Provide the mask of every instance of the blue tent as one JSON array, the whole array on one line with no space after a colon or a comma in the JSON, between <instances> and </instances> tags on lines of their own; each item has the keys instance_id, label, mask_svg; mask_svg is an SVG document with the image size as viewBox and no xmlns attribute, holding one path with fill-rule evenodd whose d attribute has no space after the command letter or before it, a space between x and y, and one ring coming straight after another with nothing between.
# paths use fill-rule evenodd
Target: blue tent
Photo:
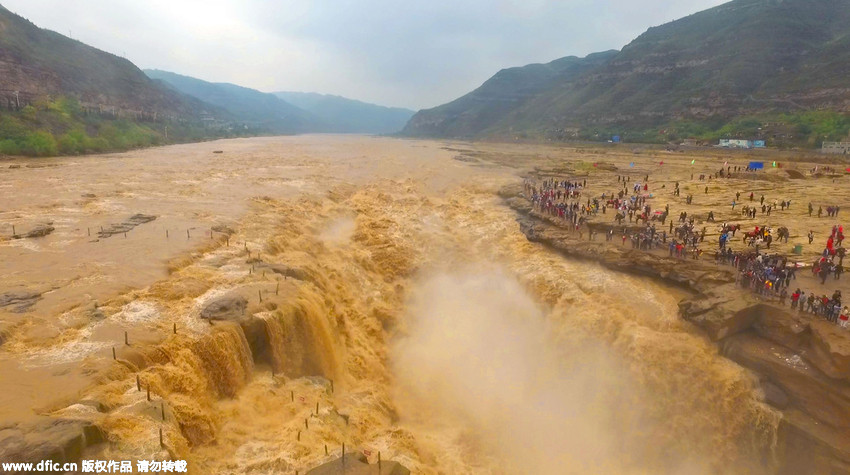
<instances>
[{"instance_id":1,"label":"blue tent","mask_svg":"<svg viewBox=\"0 0 850 475\"><path fill-rule=\"evenodd\" d=\"M764 162L749 162L749 163L748 167L751 169L763 169L764 167Z\"/></svg>"}]
</instances>

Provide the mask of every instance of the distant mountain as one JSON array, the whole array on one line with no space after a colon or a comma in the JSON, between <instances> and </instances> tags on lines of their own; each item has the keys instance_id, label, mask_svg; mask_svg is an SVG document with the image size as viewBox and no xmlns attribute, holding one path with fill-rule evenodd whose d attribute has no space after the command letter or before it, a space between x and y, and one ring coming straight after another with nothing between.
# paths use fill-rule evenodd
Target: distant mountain
<instances>
[{"instance_id":1,"label":"distant mountain","mask_svg":"<svg viewBox=\"0 0 850 475\"><path fill-rule=\"evenodd\" d=\"M100 50L71 39L52 31L41 29L25 19L0 6L0 107L13 107L18 108L39 98L65 96L74 97L85 107L126 112L130 114L165 115L184 117L198 117L204 109L200 103L158 85L128 60Z\"/></svg>"},{"instance_id":2,"label":"distant mountain","mask_svg":"<svg viewBox=\"0 0 850 475\"><path fill-rule=\"evenodd\" d=\"M710 131L743 116L778 114L802 114L811 111L850 112L850 26L850 3L846 0L737 0L649 30L621 50L581 58L564 58L545 65L533 65L501 71L475 91L448 104L417 113L403 130L406 135L450 137L521 136L559 139L591 130L637 131L693 122Z\"/></svg>"},{"instance_id":3,"label":"distant mountain","mask_svg":"<svg viewBox=\"0 0 850 475\"><path fill-rule=\"evenodd\" d=\"M338 96L313 93L287 92L276 92L276 96L312 114L328 125L331 131L342 133L361 133L382 134L399 132L416 112L408 109L386 107L367 103Z\"/></svg>"},{"instance_id":4,"label":"distant mountain","mask_svg":"<svg viewBox=\"0 0 850 475\"><path fill-rule=\"evenodd\" d=\"M229 112L237 119L251 126L275 133L325 132L330 128L313 115L271 94L228 83L213 83L194 78L160 70L145 70L145 74L152 79L160 81L179 92L196 98L202 101L219 107Z\"/></svg>"}]
</instances>

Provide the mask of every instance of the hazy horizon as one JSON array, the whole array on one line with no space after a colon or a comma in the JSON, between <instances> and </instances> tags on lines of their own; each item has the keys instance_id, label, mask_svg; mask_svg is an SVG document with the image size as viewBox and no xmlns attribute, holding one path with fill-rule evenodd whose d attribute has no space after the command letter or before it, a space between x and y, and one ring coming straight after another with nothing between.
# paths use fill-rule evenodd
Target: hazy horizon
<instances>
[{"instance_id":1,"label":"hazy horizon","mask_svg":"<svg viewBox=\"0 0 850 475\"><path fill-rule=\"evenodd\" d=\"M370 0L330 5L322 1L307 4L291 1L271 5L261 0L187 0L177 1L153 0L140 4L126 0L115 0L106 4L93 0L81 0L71 3L48 0L0 0L1 5L38 25L128 59L143 69L160 69L212 82L225 82L269 92L311 92L339 96L380 105L418 110L443 104L469 92L503 68L548 62L565 56L579 56L622 47L649 28L726 2L719 0L655 0L638 5L626 0L578 0L562 2L548 0L487 2L480 0L403 5L383 0Z\"/></svg>"}]
</instances>

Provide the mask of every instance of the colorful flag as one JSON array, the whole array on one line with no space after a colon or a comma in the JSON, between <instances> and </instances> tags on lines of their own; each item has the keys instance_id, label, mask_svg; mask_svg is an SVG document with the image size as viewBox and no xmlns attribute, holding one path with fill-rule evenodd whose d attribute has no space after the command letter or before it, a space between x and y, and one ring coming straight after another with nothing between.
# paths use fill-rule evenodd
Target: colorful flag
<instances>
[{"instance_id":1,"label":"colorful flag","mask_svg":"<svg viewBox=\"0 0 850 475\"><path fill-rule=\"evenodd\" d=\"M632 167L634 167L634 162L631 162L629 166Z\"/></svg>"},{"instance_id":2,"label":"colorful flag","mask_svg":"<svg viewBox=\"0 0 850 475\"><path fill-rule=\"evenodd\" d=\"M777 167L777 164L775 160L773 163L773 167Z\"/></svg>"},{"instance_id":3,"label":"colorful flag","mask_svg":"<svg viewBox=\"0 0 850 475\"><path fill-rule=\"evenodd\" d=\"M693 159L691 163L693 166L695 163L695 159Z\"/></svg>"}]
</instances>

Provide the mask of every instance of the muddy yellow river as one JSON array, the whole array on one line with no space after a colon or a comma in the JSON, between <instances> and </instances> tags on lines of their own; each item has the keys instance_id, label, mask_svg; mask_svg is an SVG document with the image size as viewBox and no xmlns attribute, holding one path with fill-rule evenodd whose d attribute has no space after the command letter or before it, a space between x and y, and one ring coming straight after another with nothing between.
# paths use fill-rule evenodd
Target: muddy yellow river
<instances>
[{"instance_id":1,"label":"muddy yellow river","mask_svg":"<svg viewBox=\"0 0 850 475\"><path fill-rule=\"evenodd\" d=\"M676 316L681 292L650 280L610 272L594 264L570 261L525 238L496 192L534 167L535 150L511 160L457 159L457 144L352 136L300 136L233 140L167 147L114 155L0 162L0 294L32 297L0 308L0 378L0 424L63 418L90 421L103 430L108 442L89 448L88 459L187 459L191 474L301 473L340 454L341 446L400 462L417 474L714 473L762 473L770 470L769 452L776 435L777 415L761 403L749 374L718 355L714 346ZM100 232L138 213L157 218L105 238ZM13 224L18 235L48 223L55 231L41 238L10 239ZM211 324L203 316L221 302L237 302Z\"/></svg>"}]
</instances>

